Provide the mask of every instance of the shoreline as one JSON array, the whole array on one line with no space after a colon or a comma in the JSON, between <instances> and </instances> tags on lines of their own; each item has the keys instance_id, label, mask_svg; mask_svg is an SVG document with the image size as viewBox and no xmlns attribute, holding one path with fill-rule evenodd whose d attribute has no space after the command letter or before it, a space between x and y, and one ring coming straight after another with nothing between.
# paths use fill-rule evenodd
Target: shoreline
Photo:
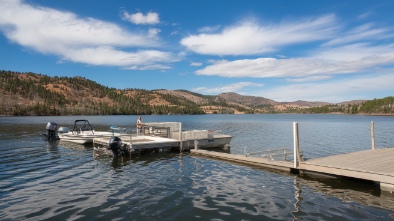
<instances>
[{"instance_id":1,"label":"shoreline","mask_svg":"<svg viewBox=\"0 0 394 221\"><path fill-rule=\"evenodd\" d=\"M317 114L324 115L328 115L326 114L333 115L341 115L368 116L381 116L394 117L394 113L387 113L389 114L383 113L369 113L371 114L364 113L352 114L336 112L331 112L333 113L265 113L247 114L243 113L225 114L215 114L211 113L199 114L194 114L197 115L253 115L278 114L297 114L304 115L308 114L313 115L319 115ZM0 115L0 117L34 117L32 116L38 117L59 116L115 116L119 114L115 114L113 115ZM193 115L191 114L177 114L180 115ZM144 114L134 114L137 115L144 115ZM162 114L163 116L168 114ZM147 115L145 114L146 117Z\"/></svg>"}]
</instances>

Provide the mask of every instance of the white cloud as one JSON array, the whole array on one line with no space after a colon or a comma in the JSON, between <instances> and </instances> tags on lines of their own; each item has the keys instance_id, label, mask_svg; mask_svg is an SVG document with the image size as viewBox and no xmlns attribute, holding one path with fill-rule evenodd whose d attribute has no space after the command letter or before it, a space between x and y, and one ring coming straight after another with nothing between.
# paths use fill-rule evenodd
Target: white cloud
<instances>
[{"instance_id":1,"label":"white cloud","mask_svg":"<svg viewBox=\"0 0 394 221\"><path fill-rule=\"evenodd\" d=\"M66 53L68 57L65 57L65 59L77 62L87 63L93 65L98 65L119 66L128 69L133 69L146 70L145 66L150 67L146 69L150 69L153 67L165 67L162 65L157 64L178 61L169 53L153 50L142 50L134 52L119 51L111 47L105 47L101 46L103 47L89 48L73 49Z\"/></svg>"},{"instance_id":2,"label":"white cloud","mask_svg":"<svg viewBox=\"0 0 394 221\"><path fill-rule=\"evenodd\" d=\"M393 88L394 76L393 72L388 74L378 74L359 77L355 77L347 79L343 79L321 83L310 83L294 84L272 88L264 91L256 92L252 95L261 96L278 101L293 101L297 100L316 101L322 101L336 103L349 100L360 99L372 99L377 97L370 97L373 91L385 92L390 95L394 92Z\"/></svg>"},{"instance_id":3,"label":"white cloud","mask_svg":"<svg viewBox=\"0 0 394 221\"><path fill-rule=\"evenodd\" d=\"M117 25L112 23L91 18L82 18L72 13L49 8L29 5L17 0L13 1L2 0L0 3L2 10L0 14L0 29L10 41L41 53L59 56L62 62L66 61L70 61L93 65L118 66L124 68L136 65L139 67L146 65L152 66L154 64L148 64L147 59L157 63L164 62L164 63L178 61L179 59L171 53L154 50L150 50L132 49L135 48L146 48L157 47L161 44L148 36L156 36L159 31L158 29L151 29L149 33L145 34L139 33L133 33L123 29Z\"/></svg>"},{"instance_id":4,"label":"white cloud","mask_svg":"<svg viewBox=\"0 0 394 221\"><path fill-rule=\"evenodd\" d=\"M324 76L313 76L301 78L291 78L285 79L289 82L307 82L316 81L327 80L332 78L332 76L326 76L322 75Z\"/></svg>"},{"instance_id":5,"label":"white cloud","mask_svg":"<svg viewBox=\"0 0 394 221\"><path fill-rule=\"evenodd\" d=\"M365 19L369 17L373 14L370 10L369 12L364 13L359 15L359 16L356 17L359 19Z\"/></svg>"},{"instance_id":6,"label":"white cloud","mask_svg":"<svg viewBox=\"0 0 394 221\"><path fill-rule=\"evenodd\" d=\"M332 38L338 28L336 22L335 16L331 15L327 15L318 18L299 21L285 22L278 24L269 24L264 26L260 25L253 21L246 21L233 26L224 28L221 33L213 34L207 34L191 35L181 40L181 44L191 50L200 54L223 55L245 55L258 54L276 51L281 47L293 44L328 39Z\"/></svg>"},{"instance_id":7,"label":"white cloud","mask_svg":"<svg viewBox=\"0 0 394 221\"><path fill-rule=\"evenodd\" d=\"M211 33L216 31L220 29L221 26L219 25L215 25L217 26L206 26L199 29L198 28L198 32L207 33Z\"/></svg>"},{"instance_id":8,"label":"white cloud","mask_svg":"<svg viewBox=\"0 0 394 221\"><path fill-rule=\"evenodd\" d=\"M148 37L154 39L158 39L158 34L162 31L159 29L155 28L151 28L150 30L149 28L148 34L149 32Z\"/></svg>"},{"instance_id":9,"label":"white cloud","mask_svg":"<svg viewBox=\"0 0 394 221\"><path fill-rule=\"evenodd\" d=\"M159 14L155 12L148 12L145 16L144 14L140 12L133 14L129 14L128 12L124 12L122 17L123 19L135 24L139 25L152 24L157 24L161 21L159 19Z\"/></svg>"},{"instance_id":10,"label":"white cloud","mask_svg":"<svg viewBox=\"0 0 394 221\"><path fill-rule=\"evenodd\" d=\"M192 66L202 66L202 63L200 62L193 62L189 65Z\"/></svg>"},{"instance_id":11,"label":"white cloud","mask_svg":"<svg viewBox=\"0 0 394 221\"><path fill-rule=\"evenodd\" d=\"M166 65L158 64L154 64L152 65L136 66L132 66L128 68L124 68L126 69L133 70L158 70L158 69L164 72L164 70L170 69L173 67Z\"/></svg>"},{"instance_id":12,"label":"white cloud","mask_svg":"<svg viewBox=\"0 0 394 221\"><path fill-rule=\"evenodd\" d=\"M352 62L358 62L362 60L365 62L368 60L367 62L370 62L378 64L383 64L386 62L392 62L392 58L394 50L394 44L390 44L373 46L369 43L356 43L354 44L350 44L341 46L326 48L320 48L310 54L310 58L314 58L319 59L341 61ZM380 61L378 60L383 59Z\"/></svg>"},{"instance_id":13,"label":"white cloud","mask_svg":"<svg viewBox=\"0 0 394 221\"><path fill-rule=\"evenodd\" d=\"M204 87L200 87L192 89L192 91L197 92L202 92L205 94L218 94L228 92L239 92L246 87L261 87L264 85L250 82L239 82L237 83L231 84L218 87L210 88Z\"/></svg>"},{"instance_id":14,"label":"white cloud","mask_svg":"<svg viewBox=\"0 0 394 221\"><path fill-rule=\"evenodd\" d=\"M374 39L372 40L377 40L390 38L394 37L394 35L390 33L389 34L390 29L376 26L377 25L372 23L368 23L354 28L345 33L339 35L338 37L331 40L324 44L324 46L328 46L341 44L358 42L360 41Z\"/></svg>"},{"instance_id":15,"label":"white cloud","mask_svg":"<svg viewBox=\"0 0 394 221\"><path fill-rule=\"evenodd\" d=\"M253 77L257 78L278 77L305 77L315 75L329 75L338 74L361 73L380 68L386 65L390 65L394 64L394 44L382 46L370 47L364 44L356 44L347 46L328 49L317 54L313 54L310 58L293 58L285 59L267 58L247 59L231 61L221 60L195 72L197 75L213 75L225 77Z\"/></svg>"}]
</instances>

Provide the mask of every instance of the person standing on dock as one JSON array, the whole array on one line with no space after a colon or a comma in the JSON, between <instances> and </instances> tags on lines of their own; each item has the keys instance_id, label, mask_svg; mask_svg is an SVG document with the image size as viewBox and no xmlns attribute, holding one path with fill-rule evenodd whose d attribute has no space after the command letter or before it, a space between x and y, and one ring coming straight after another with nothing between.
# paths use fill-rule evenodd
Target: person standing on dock
<instances>
[{"instance_id":1,"label":"person standing on dock","mask_svg":"<svg viewBox=\"0 0 394 221\"><path fill-rule=\"evenodd\" d=\"M142 128L143 124L142 123L141 116L138 116L137 122L136 123L137 131L137 135L142 134Z\"/></svg>"}]
</instances>

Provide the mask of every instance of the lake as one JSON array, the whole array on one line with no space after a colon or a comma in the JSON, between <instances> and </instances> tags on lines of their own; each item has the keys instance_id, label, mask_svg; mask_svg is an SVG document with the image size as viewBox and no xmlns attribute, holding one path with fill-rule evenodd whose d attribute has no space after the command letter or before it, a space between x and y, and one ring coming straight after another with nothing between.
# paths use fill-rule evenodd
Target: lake
<instances>
[{"instance_id":1,"label":"lake","mask_svg":"<svg viewBox=\"0 0 394 221\"><path fill-rule=\"evenodd\" d=\"M47 122L55 122L61 126L72 126L75 119L87 119L98 130L109 131L109 126L134 127L138 116L78 116L46 117L0 117L0 220L295 220L387 220L394 219L394 194L380 192L379 186L350 179L343 179L320 175L306 175L302 176L222 161L192 156L188 153L160 153L127 159L97 158L93 157L91 146L76 145L60 141L54 142L45 141L40 134L44 133ZM370 121L375 125L375 148L394 147L394 117L390 116L266 114L268 115L188 115L142 116L142 122L182 122L183 130L198 129L216 129L233 136L230 150L231 154L282 148L293 148L293 122L299 122L300 149L304 152L305 158L313 158L368 149L371 149Z\"/></svg>"}]
</instances>

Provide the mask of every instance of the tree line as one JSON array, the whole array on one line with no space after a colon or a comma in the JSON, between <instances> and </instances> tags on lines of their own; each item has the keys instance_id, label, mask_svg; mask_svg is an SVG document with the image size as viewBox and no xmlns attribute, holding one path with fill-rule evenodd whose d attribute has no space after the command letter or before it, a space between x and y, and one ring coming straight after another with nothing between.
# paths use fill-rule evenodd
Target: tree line
<instances>
[{"instance_id":1,"label":"tree line","mask_svg":"<svg viewBox=\"0 0 394 221\"><path fill-rule=\"evenodd\" d=\"M141 89L130 88L121 90L104 86L93 81L82 77L51 77L44 75L29 72L25 73L1 70L0 73L0 91L2 95L0 98L0 115L9 115L22 116L33 115L37 116L44 115L126 115L131 114L135 115L140 114L205 114L204 110L199 107L204 106L212 106L216 107L214 113L223 114L233 114L235 109L242 112L250 114L257 113L317 113L321 114L330 113L357 114L394 114L394 97L391 96L380 99L376 99L356 104L332 104L318 107L304 108L289 107L284 110L278 111L271 105L266 105L255 107L249 107L226 103L226 100L218 96L209 96L191 92L184 90L178 90L201 98L205 102L197 104L185 98L164 93L160 93L159 90L150 91ZM168 105L152 105L148 102L158 97L168 102Z\"/></svg>"},{"instance_id":2,"label":"tree line","mask_svg":"<svg viewBox=\"0 0 394 221\"><path fill-rule=\"evenodd\" d=\"M132 89L120 90L104 86L82 77L50 77L45 75L30 73L23 73L4 70L0 72L0 89L4 95L1 99L2 103L0 107L0 115L13 115L17 116L30 115L113 115L136 114L203 114L204 112L195 104L186 100L159 94L174 105L156 105L152 106L147 104L149 100L153 98L152 92L140 89Z\"/></svg>"}]
</instances>

